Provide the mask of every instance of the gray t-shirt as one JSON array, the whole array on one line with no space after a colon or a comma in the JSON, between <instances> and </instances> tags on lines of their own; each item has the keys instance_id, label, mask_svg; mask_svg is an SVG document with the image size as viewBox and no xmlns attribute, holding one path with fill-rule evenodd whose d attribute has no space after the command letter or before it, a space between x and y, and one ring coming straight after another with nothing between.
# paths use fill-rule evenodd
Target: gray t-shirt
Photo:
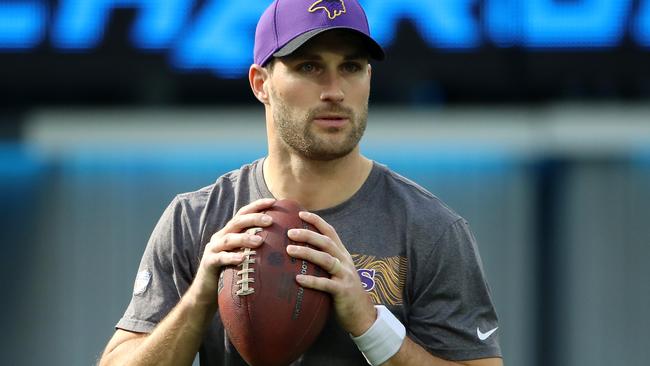
<instances>
[{"instance_id":1,"label":"gray t-shirt","mask_svg":"<svg viewBox=\"0 0 650 366\"><path fill-rule=\"evenodd\" d=\"M382 165L375 162L370 175L359 191L343 204L316 212L335 228L353 258L363 285L375 303L386 305L406 327L408 336L436 356L451 360L462 360L501 356L498 335L491 331L499 325L475 241L466 221L426 190ZM177 195L166 209L155 228L145 250L136 279L132 299L123 317L115 327L130 331L150 333L177 303L190 285L197 271L202 253L211 236L223 227L241 207L259 198L273 197L264 181L261 159L222 176L212 185L194 192ZM367 363L350 338L337 324L333 316L315 343L294 365L363 365ZM201 365L246 365L224 335L218 312L203 339L200 351Z\"/></svg>"}]
</instances>

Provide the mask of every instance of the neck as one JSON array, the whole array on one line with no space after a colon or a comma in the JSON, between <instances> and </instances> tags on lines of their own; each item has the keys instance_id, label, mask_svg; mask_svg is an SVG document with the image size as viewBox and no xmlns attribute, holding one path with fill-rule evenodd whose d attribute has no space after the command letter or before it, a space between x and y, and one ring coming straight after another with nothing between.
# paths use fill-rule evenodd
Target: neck
<instances>
[{"instance_id":1,"label":"neck","mask_svg":"<svg viewBox=\"0 0 650 366\"><path fill-rule=\"evenodd\" d=\"M298 201L306 210L315 211L335 206L347 200L359 190L367 178L372 168L372 162L360 154L358 145L351 153L344 157L330 161L319 161L309 160L291 153L272 153L265 159L263 168L265 181L272 194L279 199L289 198Z\"/></svg>"}]
</instances>

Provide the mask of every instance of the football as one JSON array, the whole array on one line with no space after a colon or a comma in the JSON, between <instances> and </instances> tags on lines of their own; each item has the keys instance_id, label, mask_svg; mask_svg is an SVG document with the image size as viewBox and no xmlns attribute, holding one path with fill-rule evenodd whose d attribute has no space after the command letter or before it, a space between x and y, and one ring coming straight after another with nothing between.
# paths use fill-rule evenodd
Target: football
<instances>
[{"instance_id":1,"label":"football","mask_svg":"<svg viewBox=\"0 0 650 366\"><path fill-rule=\"evenodd\" d=\"M253 366L274 366L287 365L301 356L311 345L323 329L331 308L331 298L328 293L300 287L295 279L296 275L303 274L325 277L329 277L329 273L307 261L292 258L286 252L287 245L307 245L291 241L286 234L288 230L294 228L304 228L316 231L313 226L301 220L298 214L301 208L297 202L290 200L279 200L264 213L274 218L270 227L248 229L265 239L263 244L254 250L247 248L241 251L246 255L243 263L237 266L225 267L220 274L218 296L218 308L222 323L231 342L245 361Z\"/></svg>"}]
</instances>

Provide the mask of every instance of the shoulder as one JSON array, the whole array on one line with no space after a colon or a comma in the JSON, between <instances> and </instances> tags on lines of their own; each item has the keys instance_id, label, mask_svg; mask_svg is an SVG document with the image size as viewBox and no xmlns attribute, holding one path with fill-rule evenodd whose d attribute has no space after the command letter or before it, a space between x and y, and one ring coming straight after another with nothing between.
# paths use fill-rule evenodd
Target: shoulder
<instances>
[{"instance_id":1,"label":"shoulder","mask_svg":"<svg viewBox=\"0 0 650 366\"><path fill-rule=\"evenodd\" d=\"M237 169L228 172L222 175L213 183L198 190L177 194L171 204L189 213L198 213L203 211L214 202L221 202L232 199L235 192L241 189L241 186L250 184L250 180L254 173L255 166L257 161L244 165Z\"/></svg>"},{"instance_id":2,"label":"shoulder","mask_svg":"<svg viewBox=\"0 0 650 366\"><path fill-rule=\"evenodd\" d=\"M458 221L465 221L462 217L439 198L429 191L415 182L405 177L383 165L376 163L381 175L381 182L384 189L383 195L393 211L401 211L401 213L409 218L409 222L416 226L425 226L429 231L435 226L439 230L444 230Z\"/></svg>"},{"instance_id":3,"label":"shoulder","mask_svg":"<svg viewBox=\"0 0 650 366\"><path fill-rule=\"evenodd\" d=\"M204 246L213 233L221 229L241 206L248 204L255 191L255 172L258 160L221 175L214 183L194 191L177 194L171 205L176 215L176 220L181 222L181 226L190 228L199 246Z\"/></svg>"}]
</instances>

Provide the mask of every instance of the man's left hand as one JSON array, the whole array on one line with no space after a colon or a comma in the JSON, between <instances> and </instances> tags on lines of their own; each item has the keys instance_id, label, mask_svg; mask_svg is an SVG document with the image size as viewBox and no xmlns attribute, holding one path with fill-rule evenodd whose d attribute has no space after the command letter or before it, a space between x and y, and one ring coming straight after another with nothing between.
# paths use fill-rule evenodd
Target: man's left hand
<instances>
[{"instance_id":1,"label":"man's left hand","mask_svg":"<svg viewBox=\"0 0 650 366\"><path fill-rule=\"evenodd\" d=\"M306 260L322 268L330 273L330 278L305 275L299 275L295 278L301 286L326 292L332 295L335 310L340 326L353 336L359 336L371 327L376 319L376 311L370 297L363 288L352 258L333 227L316 214L305 212L300 212L301 219L313 225L320 233L305 229L295 229L289 230L288 235L293 241L306 243L314 247L291 245L287 246L287 253L294 258Z\"/></svg>"}]
</instances>

